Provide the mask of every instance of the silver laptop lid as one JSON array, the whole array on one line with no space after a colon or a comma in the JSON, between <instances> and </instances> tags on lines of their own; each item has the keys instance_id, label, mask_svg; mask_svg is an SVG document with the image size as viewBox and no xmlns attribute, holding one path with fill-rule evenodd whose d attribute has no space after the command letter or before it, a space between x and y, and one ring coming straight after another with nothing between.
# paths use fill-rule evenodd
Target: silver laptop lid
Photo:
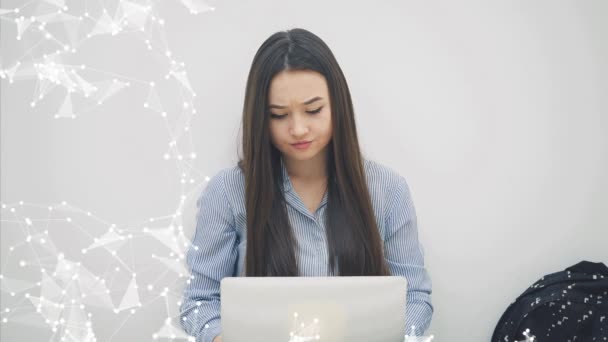
<instances>
[{"instance_id":1,"label":"silver laptop lid","mask_svg":"<svg viewBox=\"0 0 608 342\"><path fill-rule=\"evenodd\" d=\"M405 333L405 322L407 282L405 278L396 276L366 276L364 277L228 277L221 280L221 312L222 334L223 342L257 342L319 341L344 342L370 341L381 342L403 342Z\"/></svg>"}]
</instances>

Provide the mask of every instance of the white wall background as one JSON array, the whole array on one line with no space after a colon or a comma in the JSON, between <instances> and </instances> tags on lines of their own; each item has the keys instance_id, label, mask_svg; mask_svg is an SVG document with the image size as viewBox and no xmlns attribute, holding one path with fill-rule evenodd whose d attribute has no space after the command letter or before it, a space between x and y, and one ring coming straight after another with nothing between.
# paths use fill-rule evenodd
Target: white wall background
<instances>
[{"instance_id":1,"label":"white wall background","mask_svg":"<svg viewBox=\"0 0 608 342\"><path fill-rule=\"evenodd\" d=\"M221 1L214 1L215 11L193 16L177 1L156 2L166 23L167 40L173 54L183 61L196 96L193 102L199 113L192 118L192 146L198 157L193 163L200 177L209 176L235 163L246 76L254 53L265 38L276 31L300 26L318 34L332 48L348 80L354 102L360 139L365 155L404 174L411 188L419 219L419 228L433 285L434 318L430 331L437 341L488 341L498 319L509 303L542 275L560 270L581 260L608 262L608 20L608 2L602 1L378 1ZM161 159L169 140L162 120L141 108L147 92L137 88L114 96L95 110L72 121L51 118L63 95L30 108L34 82L9 83L1 80L1 203L29 202L47 204L65 200L108 220L141 229L140 221L172 212L182 193L174 164ZM149 82L165 70L152 59L139 59L146 54L129 36L115 36L90 42L80 58ZM3 209L2 273L19 278L18 258L7 251L8 243L23 240L22 232L8 228L9 212ZM2 20L2 68L7 68L23 53L10 21ZM143 333L135 318L119 328L132 332L114 335L116 341ZM191 207L184 216L184 230L191 237L194 222ZM161 324L167 316L151 311L145 321ZM98 338L109 340L107 329L120 329L111 325L97 329ZM70 235L57 234L56 244L69 243ZM4 329L1 337L10 340L18 330ZM2 1L1 8L17 7L17 1ZM148 254L135 250L135 255L145 259Z\"/></svg>"}]
</instances>

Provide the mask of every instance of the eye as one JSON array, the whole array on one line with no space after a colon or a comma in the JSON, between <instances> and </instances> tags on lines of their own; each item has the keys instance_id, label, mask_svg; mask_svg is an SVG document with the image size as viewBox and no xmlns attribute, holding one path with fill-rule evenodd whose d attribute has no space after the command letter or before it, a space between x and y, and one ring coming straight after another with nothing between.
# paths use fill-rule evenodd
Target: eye
<instances>
[{"instance_id":1,"label":"eye","mask_svg":"<svg viewBox=\"0 0 608 342\"><path fill-rule=\"evenodd\" d=\"M281 119L287 116L287 114L281 115L279 115L273 114L271 112L270 117L276 119Z\"/></svg>"},{"instance_id":2,"label":"eye","mask_svg":"<svg viewBox=\"0 0 608 342\"><path fill-rule=\"evenodd\" d=\"M307 113L312 114L316 114L320 112L322 110L323 106L319 107L318 109L311 111L307 111Z\"/></svg>"}]
</instances>

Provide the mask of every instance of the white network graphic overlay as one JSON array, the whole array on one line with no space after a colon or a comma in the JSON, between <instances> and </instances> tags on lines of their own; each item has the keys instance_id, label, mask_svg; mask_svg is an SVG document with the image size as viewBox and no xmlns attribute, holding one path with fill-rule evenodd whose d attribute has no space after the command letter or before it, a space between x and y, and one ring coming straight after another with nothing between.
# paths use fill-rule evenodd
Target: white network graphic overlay
<instances>
[{"instance_id":1,"label":"white network graphic overlay","mask_svg":"<svg viewBox=\"0 0 608 342\"><path fill-rule=\"evenodd\" d=\"M196 95L190 84L184 64L174 59L165 35L165 24L156 2L151 0L81 1L68 4L65 0L22 1L15 8L0 8L0 19L3 27L12 26L17 33L14 39L20 43L30 39L35 41L23 47L23 56L9 62L0 57L0 77L5 86L20 82L34 85L32 99L28 106L35 107L52 91L65 94L60 106L50 115L59 120L72 120L99 108L116 94L142 88L148 97L140 99L142 107L156 114L166 123L168 135L168 149L160 158L175 162L181 188L181 195L174 209L167 214L143 219L128 225L116 224L69 203L42 204L25 202L1 203L2 229L16 229L23 233L23 240L2 242L8 249L1 266L0 282L2 294L1 323L3 327L16 326L21 340L32 340L31 332L46 332L50 341L98 341L99 332L94 329L103 320L115 329L104 340L111 340L120 329L136 319L139 312L159 301L164 302L166 320L158 324L137 324L151 330L138 332L137 340L162 339L194 340L181 330L176 313L182 294L179 285L188 282L189 272L184 265L184 255L191 243L183 232L182 212L186 198L198 190L203 183L209 180L194 169L191 162L196 158L190 134L190 122L196 111L192 100ZM90 41L103 36L108 37L127 36L146 46L148 52L160 62L158 67L165 70L165 76L158 79L138 79L110 70L102 70L77 62L77 53ZM134 250L141 251L139 243L157 241L162 247L162 254L151 254L144 264L136 264L133 257ZM214 11L213 7L200 0L173 0L194 15ZM156 87L162 83L179 89L182 98L163 99ZM75 235L71 246L60 246L53 237L56 232ZM178 102L179 111L166 110L162 104L168 101ZM7 272L9 264L20 266L20 271Z\"/></svg>"}]
</instances>

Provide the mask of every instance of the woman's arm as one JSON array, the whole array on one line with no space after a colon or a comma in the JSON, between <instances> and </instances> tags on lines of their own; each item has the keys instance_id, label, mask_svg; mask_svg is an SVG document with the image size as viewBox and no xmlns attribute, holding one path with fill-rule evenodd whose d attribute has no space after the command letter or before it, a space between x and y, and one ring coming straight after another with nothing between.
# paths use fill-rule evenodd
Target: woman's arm
<instances>
[{"instance_id":1,"label":"woman's arm","mask_svg":"<svg viewBox=\"0 0 608 342\"><path fill-rule=\"evenodd\" d=\"M191 276L185 287L183 302L180 307L181 325L189 335L196 337L196 341L211 342L221 333L220 316L220 282L223 277L233 276L237 256L237 238L234 223L233 213L225 193L224 177L227 170L223 170L211 179L197 202L196 228L191 246L188 251L186 260L191 270Z\"/></svg>"},{"instance_id":2,"label":"woman's arm","mask_svg":"<svg viewBox=\"0 0 608 342\"><path fill-rule=\"evenodd\" d=\"M418 238L417 220L415 210L407 183L404 177L400 176L394 190L386 219L384 250L386 260L392 275L406 277L408 286L406 312L406 329L409 333L410 326L415 326L418 335L422 335L429 327L433 312L433 307L431 301L431 281L424 264L423 248Z\"/></svg>"}]
</instances>

